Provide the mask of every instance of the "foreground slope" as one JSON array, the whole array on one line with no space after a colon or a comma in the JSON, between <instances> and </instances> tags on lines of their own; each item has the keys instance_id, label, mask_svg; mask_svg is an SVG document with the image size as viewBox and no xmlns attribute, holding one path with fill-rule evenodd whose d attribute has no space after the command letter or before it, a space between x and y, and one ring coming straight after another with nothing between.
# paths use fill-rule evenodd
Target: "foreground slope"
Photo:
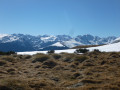
<instances>
[{"instance_id":1,"label":"foreground slope","mask_svg":"<svg viewBox=\"0 0 120 90\"><path fill-rule=\"evenodd\" d=\"M5 56L5 55L0 57L0 90L120 90L120 53L108 53L102 52L104 53L98 52L89 52L91 53L81 54L83 55L71 54L64 53L60 54L48 54L50 55L43 54L39 54L31 56L27 55L15 55Z\"/></svg>"}]
</instances>

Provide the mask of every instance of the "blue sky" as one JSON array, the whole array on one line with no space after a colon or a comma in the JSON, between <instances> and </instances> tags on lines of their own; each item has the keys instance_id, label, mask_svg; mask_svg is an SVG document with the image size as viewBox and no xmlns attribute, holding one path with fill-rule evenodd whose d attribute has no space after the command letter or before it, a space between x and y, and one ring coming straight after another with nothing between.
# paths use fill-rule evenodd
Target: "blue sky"
<instances>
[{"instance_id":1,"label":"blue sky","mask_svg":"<svg viewBox=\"0 0 120 90\"><path fill-rule=\"evenodd\" d=\"M120 36L120 0L0 0L0 33L5 33L9 34L16 33L21 33L25 34L38 35L48 34L52 35L65 34L73 36L80 35L88 34L97 35L102 37L114 35L115 36Z\"/></svg>"}]
</instances>

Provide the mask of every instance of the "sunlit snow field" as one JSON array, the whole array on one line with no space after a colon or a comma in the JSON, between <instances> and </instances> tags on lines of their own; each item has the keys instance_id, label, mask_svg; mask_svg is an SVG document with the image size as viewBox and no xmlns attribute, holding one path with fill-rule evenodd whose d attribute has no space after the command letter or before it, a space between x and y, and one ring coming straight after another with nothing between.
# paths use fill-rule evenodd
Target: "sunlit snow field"
<instances>
[{"instance_id":1,"label":"sunlit snow field","mask_svg":"<svg viewBox=\"0 0 120 90\"><path fill-rule=\"evenodd\" d=\"M91 51L93 51L95 49L99 49L100 51L109 52L119 52L120 50L120 42L118 43L110 44L96 47L86 48L89 49ZM32 51L30 52L17 52L17 54L26 55L33 55L38 53L42 53L47 54L48 51ZM68 49L64 50L55 50L55 53L60 53L64 52L69 53L74 53L76 49Z\"/></svg>"}]
</instances>

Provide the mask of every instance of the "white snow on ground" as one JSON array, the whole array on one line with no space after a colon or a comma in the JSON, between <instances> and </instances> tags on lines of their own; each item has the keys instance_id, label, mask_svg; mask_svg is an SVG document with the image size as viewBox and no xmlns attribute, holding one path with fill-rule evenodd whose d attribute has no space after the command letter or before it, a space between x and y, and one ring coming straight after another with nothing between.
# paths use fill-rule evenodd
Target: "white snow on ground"
<instances>
[{"instance_id":1,"label":"white snow on ground","mask_svg":"<svg viewBox=\"0 0 120 90\"><path fill-rule=\"evenodd\" d=\"M120 52L120 41L119 43L115 43L101 46L88 48L86 49L90 49L88 50L93 51L95 49L99 49L100 51L109 52ZM26 55L33 55L38 53L42 53L47 54L48 51L33 51L31 52L17 52L17 54ZM77 49L67 49L65 50L55 50L55 53L63 53L61 52L70 53L75 53L73 52Z\"/></svg>"},{"instance_id":2,"label":"white snow on ground","mask_svg":"<svg viewBox=\"0 0 120 90\"><path fill-rule=\"evenodd\" d=\"M120 52L120 42L116 43L100 46L96 47L86 48L89 49L91 51L93 51L95 49L99 49L100 51L109 52Z\"/></svg>"},{"instance_id":3,"label":"white snow on ground","mask_svg":"<svg viewBox=\"0 0 120 90\"><path fill-rule=\"evenodd\" d=\"M32 51L30 52L17 52L17 54L22 55L33 55L38 53L42 53L47 54L48 51ZM75 53L73 52L77 49L67 49L65 50L55 50L55 53L63 53L61 52L70 53Z\"/></svg>"},{"instance_id":4,"label":"white snow on ground","mask_svg":"<svg viewBox=\"0 0 120 90\"><path fill-rule=\"evenodd\" d=\"M63 45L59 42L56 43L51 45L52 46L63 47Z\"/></svg>"}]
</instances>

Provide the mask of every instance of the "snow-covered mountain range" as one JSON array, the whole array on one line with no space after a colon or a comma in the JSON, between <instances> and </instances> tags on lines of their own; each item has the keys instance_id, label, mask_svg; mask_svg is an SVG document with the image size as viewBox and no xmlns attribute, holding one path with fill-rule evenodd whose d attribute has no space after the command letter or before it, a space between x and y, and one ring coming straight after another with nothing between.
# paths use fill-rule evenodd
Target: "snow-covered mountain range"
<instances>
[{"instance_id":1,"label":"snow-covered mountain range","mask_svg":"<svg viewBox=\"0 0 120 90\"><path fill-rule=\"evenodd\" d=\"M99 36L94 36L87 34L89 35L79 35L75 37L72 37L68 35L58 35L54 36L50 35L40 35L36 36L20 34L9 34L11 35L5 34L0 34L0 51L18 51L16 52L23 51L31 51L48 50L58 50L71 48L79 45L96 45L107 44L111 43L118 38L114 36L112 36L104 38L98 37Z\"/></svg>"}]
</instances>

